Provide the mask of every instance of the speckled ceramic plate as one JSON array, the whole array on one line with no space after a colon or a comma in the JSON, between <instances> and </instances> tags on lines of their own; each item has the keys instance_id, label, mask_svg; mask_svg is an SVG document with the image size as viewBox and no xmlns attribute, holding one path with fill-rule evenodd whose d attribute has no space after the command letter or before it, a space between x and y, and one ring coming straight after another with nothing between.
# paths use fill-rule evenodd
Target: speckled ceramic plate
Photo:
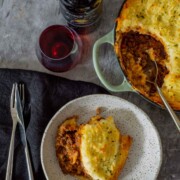
<instances>
[{"instance_id":1,"label":"speckled ceramic plate","mask_svg":"<svg viewBox=\"0 0 180 180\"><path fill-rule=\"evenodd\" d=\"M68 117L75 115L79 115L80 119L79 123L83 123L88 121L91 116L95 115L96 108L101 107L103 112L102 113L104 117L111 115L114 117L116 125L120 129L122 134L127 134L133 137L133 142L128 159L122 172L118 179L125 180L151 180L156 179L157 175L158 175L162 160L162 153L161 142L157 131L155 127L147 115L140 109L136 106L129 102L123 99L114 96L108 95L91 95L76 99L68 103L59 110L54 116L49 123L44 133L41 146L41 159L42 165L46 178L50 180L71 180L76 179L69 175L64 175L61 170L58 163L55 152L55 139L58 125Z\"/></svg>"}]
</instances>

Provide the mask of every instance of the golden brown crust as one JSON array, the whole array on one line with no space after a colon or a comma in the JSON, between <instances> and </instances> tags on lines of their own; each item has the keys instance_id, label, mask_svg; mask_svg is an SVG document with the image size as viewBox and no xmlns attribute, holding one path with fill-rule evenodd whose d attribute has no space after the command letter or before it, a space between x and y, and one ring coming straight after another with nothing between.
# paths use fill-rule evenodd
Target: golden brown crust
<instances>
[{"instance_id":1,"label":"golden brown crust","mask_svg":"<svg viewBox=\"0 0 180 180\"><path fill-rule=\"evenodd\" d=\"M120 141L120 153L121 155L120 160L121 158L120 163L114 176L113 178L112 176L112 180L117 179L118 179L119 174L121 173L124 166L127 160L131 145L132 145L132 141L133 141L132 137L131 137L128 135L123 135L125 136L121 136Z\"/></svg>"}]
</instances>

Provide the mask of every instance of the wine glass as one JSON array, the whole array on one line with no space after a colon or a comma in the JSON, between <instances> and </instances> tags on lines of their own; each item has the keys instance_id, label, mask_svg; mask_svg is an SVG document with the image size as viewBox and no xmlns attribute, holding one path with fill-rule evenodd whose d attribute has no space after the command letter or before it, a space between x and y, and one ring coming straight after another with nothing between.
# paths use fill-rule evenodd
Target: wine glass
<instances>
[{"instance_id":1,"label":"wine glass","mask_svg":"<svg viewBox=\"0 0 180 180\"><path fill-rule=\"evenodd\" d=\"M39 60L44 67L52 71L57 72L63 72L67 71L71 69L80 62L81 57L82 53L82 42L78 34L72 29L71 28L64 25L51 25L42 31L38 40L36 47L36 53Z\"/></svg>"}]
</instances>

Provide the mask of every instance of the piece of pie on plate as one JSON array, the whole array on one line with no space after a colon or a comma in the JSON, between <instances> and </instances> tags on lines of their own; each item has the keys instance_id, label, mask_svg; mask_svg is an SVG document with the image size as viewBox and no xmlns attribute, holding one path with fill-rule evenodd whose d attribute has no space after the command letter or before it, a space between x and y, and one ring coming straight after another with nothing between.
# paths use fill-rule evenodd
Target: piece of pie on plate
<instances>
[{"instance_id":1,"label":"piece of pie on plate","mask_svg":"<svg viewBox=\"0 0 180 180\"><path fill-rule=\"evenodd\" d=\"M56 153L61 169L64 174L70 174L79 178L80 179L109 180L113 180L117 179L123 168L127 159L130 148L132 141L132 137L128 136L121 135L120 131L116 126L113 117L110 116L106 118L101 117L100 115L96 115L89 120L88 123L79 125L77 123L78 116L74 116L67 119L58 127L57 135L56 140Z\"/></svg>"}]
</instances>

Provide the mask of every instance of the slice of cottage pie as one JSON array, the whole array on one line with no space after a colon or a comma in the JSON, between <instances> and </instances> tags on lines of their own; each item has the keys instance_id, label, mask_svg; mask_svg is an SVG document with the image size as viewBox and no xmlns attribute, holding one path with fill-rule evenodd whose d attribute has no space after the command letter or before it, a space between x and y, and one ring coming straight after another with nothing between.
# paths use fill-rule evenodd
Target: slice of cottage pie
<instances>
[{"instance_id":1,"label":"slice of cottage pie","mask_svg":"<svg viewBox=\"0 0 180 180\"><path fill-rule=\"evenodd\" d=\"M64 174L70 174L79 178L80 179L94 179L105 180L118 179L119 174L122 170L128 156L128 155L132 141L132 137L128 136L121 135L119 130L115 125L113 117L102 118L99 114L90 119L90 121L86 124L78 125L77 122L78 117L74 116L65 120L58 128L56 140L56 154L59 161L60 166Z\"/></svg>"}]
</instances>

